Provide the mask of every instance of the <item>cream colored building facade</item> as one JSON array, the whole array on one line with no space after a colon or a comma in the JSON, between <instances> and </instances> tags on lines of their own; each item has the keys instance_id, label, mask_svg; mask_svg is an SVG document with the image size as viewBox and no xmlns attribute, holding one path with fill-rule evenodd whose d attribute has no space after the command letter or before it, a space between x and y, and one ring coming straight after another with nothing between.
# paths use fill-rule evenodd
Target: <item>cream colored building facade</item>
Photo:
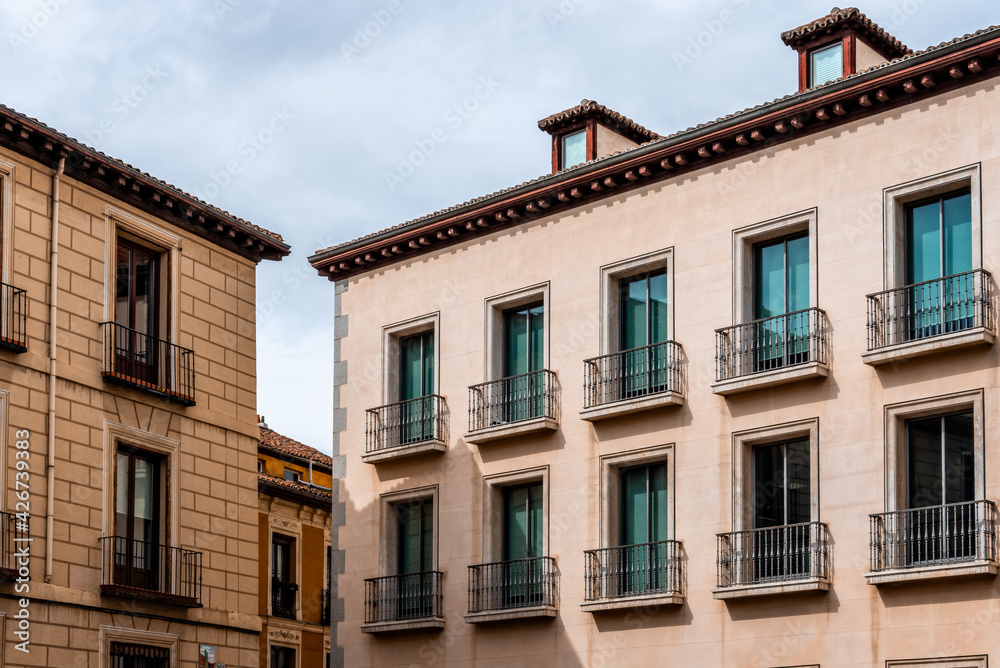
<instances>
[{"instance_id":1,"label":"cream colored building facade","mask_svg":"<svg viewBox=\"0 0 1000 668\"><path fill-rule=\"evenodd\" d=\"M338 637L348 666L430 665L449 666L926 666L964 668L1000 661L1000 606L995 505L1000 497L995 273L1000 267L1000 30L993 28L914 54L856 10L843 10L782 36L800 55L802 90L792 96L664 138L591 101L539 122L553 137L554 174L315 254L309 261L334 283L337 303L336 438L348 467L339 489L347 519L338 536L347 561L338 586L346 606ZM605 156L599 134L629 138L631 148Z\"/></svg>"},{"instance_id":2,"label":"cream colored building facade","mask_svg":"<svg viewBox=\"0 0 1000 668\"><path fill-rule=\"evenodd\" d=\"M0 111L0 207L3 229L0 359L0 483L3 580L0 584L0 666L197 667L200 651L226 666L258 666L260 625L258 613L257 533L258 529L255 306L255 268L262 259L278 260L290 252L281 237L234 217L4 107Z\"/></svg>"}]
</instances>

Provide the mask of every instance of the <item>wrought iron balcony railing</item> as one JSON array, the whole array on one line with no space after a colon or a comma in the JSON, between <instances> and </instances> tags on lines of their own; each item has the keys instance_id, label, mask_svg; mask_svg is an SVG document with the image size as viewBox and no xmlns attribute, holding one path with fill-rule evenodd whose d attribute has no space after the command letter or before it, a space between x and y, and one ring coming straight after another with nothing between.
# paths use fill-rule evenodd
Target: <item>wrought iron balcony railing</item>
<instances>
[{"instance_id":1,"label":"wrought iron balcony railing","mask_svg":"<svg viewBox=\"0 0 1000 668\"><path fill-rule=\"evenodd\" d=\"M680 345L672 340L601 356L585 360L584 401L587 408L663 393L681 391L681 377L679 365Z\"/></svg>"},{"instance_id":2,"label":"wrought iron balcony railing","mask_svg":"<svg viewBox=\"0 0 1000 668\"><path fill-rule=\"evenodd\" d=\"M321 625L330 625L331 611L331 590L329 587L322 590L321 601Z\"/></svg>"},{"instance_id":3,"label":"wrought iron balcony railing","mask_svg":"<svg viewBox=\"0 0 1000 668\"><path fill-rule=\"evenodd\" d=\"M970 502L915 508L870 515L870 568L872 572L978 561L996 562L997 552L996 524L997 508L993 501L981 500Z\"/></svg>"},{"instance_id":4,"label":"wrought iron balcony railing","mask_svg":"<svg viewBox=\"0 0 1000 668\"><path fill-rule=\"evenodd\" d=\"M735 587L809 579L828 578L829 570L829 537L827 525L819 521L798 524L726 533L717 535L717 577L718 587Z\"/></svg>"},{"instance_id":5,"label":"wrought iron balcony railing","mask_svg":"<svg viewBox=\"0 0 1000 668\"><path fill-rule=\"evenodd\" d=\"M536 557L531 558L469 566L468 612L473 613L541 606L555 607L557 603L556 568L554 557Z\"/></svg>"},{"instance_id":6,"label":"wrought iron balcony railing","mask_svg":"<svg viewBox=\"0 0 1000 668\"><path fill-rule=\"evenodd\" d=\"M442 617L442 583L443 573L438 571L423 572L365 579L365 624Z\"/></svg>"},{"instance_id":7,"label":"wrought iron balcony railing","mask_svg":"<svg viewBox=\"0 0 1000 668\"><path fill-rule=\"evenodd\" d=\"M19 576L19 571L23 566L28 572L27 556L29 543L29 524L24 515L19 516L13 513L0 512L0 566L0 577L13 578Z\"/></svg>"},{"instance_id":8,"label":"wrought iron balcony railing","mask_svg":"<svg viewBox=\"0 0 1000 668\"><path fill-rule=\"evenodd\" d=\"M111 322L104 322L102 326L104 334L104 361L102 375L105 381L131 386L187 406L194 405L194 355L192 351Z\"/></svg>"},{"instance_id":9,"label":"wrought iron balcony railing","mask_svg":"<svg viewBox=\"0 0 1000 668\"><path fill-rule=\"evenodd\" d=\"M585 551L585 600L589 601L661 594L665 595L681 593L680 541L668 540L656 542L598 549Z\"/></svg>"},{"instance_id":10,"label":"wrought iron balcony railing","mask_svg":"<svg viewBox=\"0 0 1000 668\"><path fill-rule=\"evenodd\" d=\"M429 395L418 398L366 410L366 452L370 453L430 441L440 441L444 439L444 397L437 395Z\"/></svg>"},{"instance_id":11,"label":"wrought iron balcony railing","mask_svg":"<svg viewBox=\"0 0 1000 668\"><path fill-rule=\"evenodd\" d=\"M469 431L473 432L497 426L543 417L555 419L556 415L555 394L555 373L550 370L541 370L470 386L469 391Z\"/></svg>"},{"instance_id":12,"label":"wrought iron balcony railing","mask_svg":"<svg viewBox=\"0 0 1000 668\"><path fill-rule=\"evenodd\" d=\"M290 582L285 582L278 578L272 576L271 585L271 615L288 619L295 619L296 601L296 595L298 591L298 585Z\"/></svg>"},{"instance_id":13,"label":"wrought iron balcony railing","mask_svg":"<svg viewBox=\"0 0 1000 668\"><path fill-rule=\"evenodd\" d=\"M26 322L27 304L26 291L4 283L0 283L0 348L20 353L26 351Z\"/></svg>"},{"instance_id":14,"label":"wrought iron balcony railing","mask_svg":"<svg viewBox=\"0 0 1000 668\"><path fill-rule=\"evenodd\" d=\"M867 346L869 351L978 327L993 330L992 277L989 272L980 269L867 295Z\"/></svg>"},{"instance_id":15,"label":"wrought iron balcony railing","mask_svg":"<svg viewBox=\"0 0 1000 668\"><path fill-rule=\"evenodd\" d=\"M115 536L100 538L102 549L102 594L164 601L194 607L201 606L202 578L202 553L189 550Z\"/></svg>"},{"instance_id":16,"label":"wrought iron balcony railing","mask_svg":"<svg viewBox=\"0 0 1000 668\"><path fill-rule=\"evenodd\" d=\"M716 330L716 379L720 381L813 362L827 363L829 352L825 311L813 307Z\"/></svg>"}]
</instances>

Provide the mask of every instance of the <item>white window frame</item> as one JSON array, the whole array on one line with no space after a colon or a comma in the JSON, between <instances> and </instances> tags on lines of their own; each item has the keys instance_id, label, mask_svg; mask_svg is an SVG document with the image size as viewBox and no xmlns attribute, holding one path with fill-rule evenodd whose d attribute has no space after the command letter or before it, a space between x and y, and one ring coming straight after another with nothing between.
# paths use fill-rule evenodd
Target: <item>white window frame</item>
<instances>
[{"instance_id":1,"label":"white window frame","mask_svg":"<svg viewBox=\"0 0 1000 668\"><path fill-rule=\"evenodd\" d=\"M398 556L398 526L396 510L397 505L430 499L433 509L432 544L432 570L436 570L438 565L439 523L440 506L439 501L439 485L429 485L421 487L382 494L379 498L379 549L378 572L379 576L397 575L399 571Z\"/></svg>"},{"instance_id":2,"label":"white window frame","mask_svg":"<svg viewBox=\"0 0 1000 668\"><path fill-rule=\"evenodd\" d=\"M399 402L400 390L400 350L399 343L402 338L431 331L434 335L434 383L433 394L440 394L440 312L435 312L382 327L383 368L382 399L383 405Z\"/></svg>"},{"instance_id":3,"label":"white window frame","mask_svg":"<svg viewBox=\"0 0 1000 668\"><path fill-rule=\"evenodd\" d=\"M600 267L601 333L600 349L602 356L620 351L620 326L619 295L621 282L635 276L663 269L666 269L668 311L667 340L674 340L674 315L675 311L674 290L674 248L671 247Z\"/></svg>"},{"instance_id":4,"label":"white window frame","mask_svg":"<svg viewBox=\"0 0 1000 668\"><path fill-rule=\"evenodd\" d=\"M675 472L674 443L657 446L602 456L600 460L601 538L601 547L607 548L620 546L620 473L622 469L666 462L667 468L668 540L675 540L676 509L675 498Z\"/></svg>"}]
</instances>

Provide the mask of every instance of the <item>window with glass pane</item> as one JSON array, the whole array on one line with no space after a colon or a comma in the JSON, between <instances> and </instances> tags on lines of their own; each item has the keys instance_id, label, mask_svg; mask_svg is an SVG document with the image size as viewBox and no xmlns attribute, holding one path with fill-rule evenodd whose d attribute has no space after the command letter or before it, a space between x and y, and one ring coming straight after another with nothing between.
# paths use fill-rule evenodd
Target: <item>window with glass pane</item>
<instances>
[{"instance_id":1,"label":"window with glass pane","mask_svg":"<svg viewBox=\"0 0 1000 668\"><path fill-rule=\"evenodd\" d=\"M399 339L400 363L400 384L399 389L401 443L405 444L427 440L434 437L433 400L428 397L434 393L434 331L430 331Z\"/></svg>"},{"instance_id":2,"label":"window with glass pane","mask_svg":"<svg viewBox=\"0 0 1000 668\"><path fill-rule=\"evenodd\" d=\"M972 227L971 192L963 191L906 206L906 282L909 287L907 291L906 336L911 340L969 328L974 322L976 292L972 272Z\"/></svg>"},{"instance_id":3,"label":"window with glass pane","mask_svg":"<svg viewBox=\"0 0 1000 668\"><path fill-rule=\"evenodd\" d=\"M271 646L270 651L270 668L295 668L295 650L292 648L276 646Z\"/></svg>"},{"instance_id":4,"label":"window with glass pane","mask_svg":"<svg viewBox=\"0 0 1000 668\"><path fill-rule=\"evenodd\" d=\"M809 361L809 314L807 310L810 306L809 263L809 237L805 234L761 243L754 246L754 317L756 321L754 362L756 370L761 371Z\"/></svg>"},{"instance_id":5,"label":"window with glass pane","mask_svg":"<svg viewBox=\"0 0 1000 668\"><path fill-rule=\"evenodd\" d=\"M111 641L109 655L111 668L168 668L170 664L170 649L166 647L161 647L115 641Z\"/></svg>"},{"instance_id":6,"label":"window with glass pane","mask_svg":"<svg viewBox=\"0 0 1000 668\"><path fill-rule=\"evenodd\" d=\"M621 379L621 391L623 399L662 391L668 388L669 358L667 346L668 333L667 275L665 269L624 279L619 282L619 290L621 367L618 374Z\"/></svg>"},{"instance_id":7,"label":"window with glass pane","mask_svg":"<svg viewBox=\"0 0 1000 668\"><path fill-rule=\"evenodd\" d=\"M504 344L503 357L504 384L502 397L505 421L511 422L542 416L544 407L544 379L535 372L543 370L544 360L544 309L541 303L511 309L503 313Z\"/></svg>"},{"instance_id":8,"label":"window with glass pane","mask_svg":"<svg viewBox=\"0 0 1000 668\"><path fill-rule=\"evenodd\" d=\"M123 446L118 449L116 467L115 566L114 580L115 584L151 591L158 591L160 586L159 544L161 536L161 457L138 449Z\"/></svg>"},{"instance_id":9,"label":"window with glass pane","mask_svg":"<svg viewBox=\"0 0 1000 668\"><path fill-rule=\"evenodd\" d=\"M841 41L833 45L812 51L809 55L810 61L810 87L818 86L837 79L843 76L843 45Z\"/></svg>"},{"instance_id":10,"label":"window with glass pane","mask_svg":"<svg viewBox=\"0 0 1000 668\"><path fill-rule=\"evenodd\" d=\"M272 615L295 619L295 600L298 587L294 582L294 538L277 534L274 534L272 540L272 549L271 553L272 565Z\"/></svg>"},{"instance_id":11,"label":"window with glass pane","mask_svg":"<svg viewBox=\"0 0 1000 668\"><path fill-rule=\"evenodd\" d=\"M975 497L973 412L907 421L907 503L909 509L921 509L908 513L906 544L911 563L946 560L974 555L978 521L975 515Z\"/></svg>"},{"instance_id":12,"label":"window with glass pane","mask_svg":"<svg viewBox=\"0 0 1000 668\"><path fill-rule=\"evenodd\" d=\"M531 559L543 556L543 484L539 482L528 485L503 488L503 527L502 556L505 566L503 571L505 607L513 607L540 603L543 595L543 566L540 560Z\"/></svg>"},{"instance_id":13,"label":"window with glass pane","mask_svg":"<svg viewBox=\"0 0 1000 668\"><path fill-rule=\"evenodd\" d=\"M126 377L157 384L157 353L158 267L159 253L119 237L117 241L117 270L115 316L115 329L116 371Z\"/></svg>"},{"instance_id":14,"label":"window with glass pane","mask_svg":"<svg viewBox=\"0 0 1000 668\"><path fill-rule=\"evenodd\" d=\"M397 568L398 582L397 600L398 604L397 619L429 616L433 614L433 572L434 568L433 539L433 503L431 499L425 499L414 502L396 504L398 540Z\"/></svg>"},{"instance_id":15,"label":"window with glass pane","mask_svg":"<svg viewBox=\"0 0 1000 668\"><path fill-rule=\"evenodd\" d=\"M810 444L808 438L784 443L756 446L753 450L753 541L755 579L762 580L810 574L810 535L807 523L811 521Z\"/></svg>"},{"instance_id":16,"label":"window with glass pane","mask_svg":"<svg viewBox=\"0 0 1000 668\"><path fill-rule=\"evenodd\" d=\"M624 469L619 473L620 495L620 544L623 548L620 553L621 588L623 593L635 593L668 587L668 555L666 543L662 542L668 540L668 519L667 466L666 461L655 464Z\"/></svg>"},{"instance_id":17,"label":"window with glass pane","mask_svg":"<svg viewBox=\"0 0 1000 668\"><path fill-rule=\"evenodd\" d=\"M562 138L562 162L561 169L569 168L586 162L586 153L587 133L585 129L580 131L567 135Z\"/></svg>"}]
</instances>

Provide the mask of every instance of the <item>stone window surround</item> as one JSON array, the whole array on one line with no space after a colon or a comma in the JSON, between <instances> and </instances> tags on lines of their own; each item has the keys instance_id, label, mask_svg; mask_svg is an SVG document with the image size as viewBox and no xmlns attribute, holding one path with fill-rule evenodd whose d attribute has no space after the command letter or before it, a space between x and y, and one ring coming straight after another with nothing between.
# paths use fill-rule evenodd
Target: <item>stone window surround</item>
<instances>
[{"instance_id":1,"label":"stone window surround","mask_svg":"<svg viewBox=\"0 0 1000 668\"><path fill-rule=\"evenodd\" d=\"M268 615L271 615L272 587L272 580L273 564L271 563L273 554L273 541L275 534L292 539L291 549L294 563L293 582L301 586L302 580L301 570L302 566L301 552L302 540L302 524L297 519L273 515L273 507L268 517L267 546L267 588L266 595ZM302 611L301 606L301 591L297 591L294 609L295 615L294 620L300 620Z\"/></svg>"},{"instance_id":2,"label":"stone window surround","mask_svg":"<svg viewBox=\"0 0 1000 668\"><path fill-rule=\"evenodd\" d=\"M906 264L905 259L905 208L907 204L966 188L971 191L972 237L973 241L972 256L973 269L983 268L982 242L981 165L977 163L883 189L884 231L884 287L888 289L905 285Z\"/></svg>"},{"instance_id":3,"label":"stone window surround","mask_svg":"<svg viewBox=\"0 0 1000 668\"><path fill-rule=\"evenodd\" d=\"M601 334L600 349L602 355L618 352L620 348L620 340L619 285L621 281L637 275L666 268L668 313L667 326L667 340L674 340L674 314L675 310L674 293L674 272L673 247L664 249L600 267L600 309Z\"/></svg>"},{"instance_id":4,"label":"stone window surround","mask_svg":"<svg viewBox=\"0 0 1000 668\"><path fill-rule=\"evenodd\" d=\"M110 650L112 641L147 645L151 646L168 648L170 652L170 664L171 668L178 666L179 640L180 638L178 634L163 633L118 627L107 625L102 625L99 630L99 668L110 668Z\"/></svg>"},{"instance_id":5,"label":"stone window surround","mask_svg":"<svg viewBox=\"0 0 1000 668\"><path fill-rule=\"evenodd\" d=\"M805 437L810 441L810 521L820 521L819 450L819 417L776 425L733 433L732 457L733 475L733 532L752 530L753 486L753 448L757 446L777 443Z\"/></svg>"},{"instance_id":6,"label":"stone window surround","mask_svg":"<svg viewBox=\"0 0 1000 668\"><path fill-rule=\"evenodd\" d=\"M904 509L906 496L906 422L911 419L943 415L969 409L973 410L974 436L974 479L976 499L985 499L984 394L983 388L941 396L888 405L885 409L885 508L887 512Z\"/></svg>"},{"instance_id":7,"label":"stone window surround","mask_svg":"<svg viewBox=\"0 0 1000 668\"><path fill-rule=\"evenodd\" d=\"M809 307L818 307L818 210L813 208L807 210L785 215L738 229L733 231L733 269L734 273L733 294L733 324L753 322L754 280L754 258L753 247L757 244L802 232L807 232L809 241Z\"/></svg>"},{"instance_id":8,"label":"stone window surround","mask_svg":"<svg viewBox=\"0 0 1000 668\"><path fill-rule=\"evenodd\" d=\"M439 488L437 484L383 494L379 498L379 544L378 569L379 577L398 574L398 524L396 520L395 505L427 499L431 500L434 517L432 532L433 555L432 559L433 569L437 568L439 555L438 551L439 535Z\"/></svg>"},{"instance_id":9,"label":"stone window surround","mask_svg":"<svg viewBox=\"0 0 1000 668\"><path fill-rule=\"evenodd\" d=\"M440 359L440 312L435 312L382 327L383 369L382 404L391 404L399 401L400 363L399 341L405 337L430 331L434 333L434 386L433 393L438 394L440 385L439 375Z\"/></svg>"},{"instance_id":10,"label":"stone window surround","mask_svg":"<svg viewBox=\"0 0 1000 668\"><path fill-rule=\"evenodd\" d=\"M973 656L924 659L890 660L886 660L886 668L987 668L988 662L987 656L983 655L975 655Z\"/></svg>"},{"instance_id":11,"label":"stone window surround","mask_svg":"<svg viewBox=\"0 0 1000 668\"><path fill-rule=\"evenodd\" d=\"M12 237L13 215L13 188L12 184L16 183L14 164L0 158L0 207L0 232L4 241L0 258L0 281L11 284L11 262L13 245L10 241Z\"/></svg>"},{"instance_id":12,"label":"stone window surround","mask_svg":"<svg viewBox=\"0 0 1000 668\"><path fill-rule=\"evenodd\" d=\"M299 668L300 664L301 650L300 645L284 639L280 640L275 640L269 637L267 645L267 652L268 663L270 663L270 652L272 646L290 649L293 650L293 668ZM269 636L271 635L269 631Z\"/></svg>"},{"instance_id":13,"label":"stone window surround","mask_svg":"<svg viewBox=\"0 0 1000 668\"><path fill-rule=\"evenodd\" d=\"M117 279L117 237L122 233L155 250L160 250L166 261L160 271L160 291L164 298L160 300L160 337L167 341L177 343L178 337L179 281L181 238L163 228L141 219L111 205L105 205L105 286L103 318L105 322L114 320L115 299Z\"/></svg>"},{"instance_id":14,"label":"stone window surround","mask_svg":"<svg viewBox=\"0 0 1000 668\"><path fill-rule=\"evenodd\" d=\"M483 530L482 563L494 563L502 560L503 516L503 489L540 481L542 485L543 548L542 555L546 557L549 553L549 466L544 466L483 476L483 501L482 505L483 519Z\"/></svg>"},{"instance_id":15,"label":"stone window surround","mask_svg":"<svg viewBox=\"0 0 1000 668\"><path fill-rule=\"evenodd\" d=\"M104 509L102 527L102 535L106 537L114 535L115 527L117 464L117 455L120 443L163 456L165 468L166 489L161 493L166 506L163 510L165 538L163 544L175 546L174 542L179 535L179 491L182 486L182 473L180 469L179 456L180 441L105 419L103 443L104 455Z\"/></svg>"},{"instance_id":16,"label":"stone window surround","mask_svg":"<svg viewBox=\"0 0 1000 668\"><path fill-rule=\"evenodd\" d=\"M484 378L488 380L497 380L503 377L503 313L510 309L538 302L543 303L543 369L550 369L550 334L551 330L550 287L549 281L484 299L485 307Z\"/></svg>"},{"instance_id":17,"label":"stone window surround","mask_svg":"<svg viewBox=\"0 0 1000 668\"><path fill-rule=\"evenodd\" d=\"M620 470L624 468L666 462L667 468L668 540L675 539L675 472L674 443L658 446L601 456L600 461L600 497L601 547L617 547L620 543Z\"/></svg>"}]
</instances>

